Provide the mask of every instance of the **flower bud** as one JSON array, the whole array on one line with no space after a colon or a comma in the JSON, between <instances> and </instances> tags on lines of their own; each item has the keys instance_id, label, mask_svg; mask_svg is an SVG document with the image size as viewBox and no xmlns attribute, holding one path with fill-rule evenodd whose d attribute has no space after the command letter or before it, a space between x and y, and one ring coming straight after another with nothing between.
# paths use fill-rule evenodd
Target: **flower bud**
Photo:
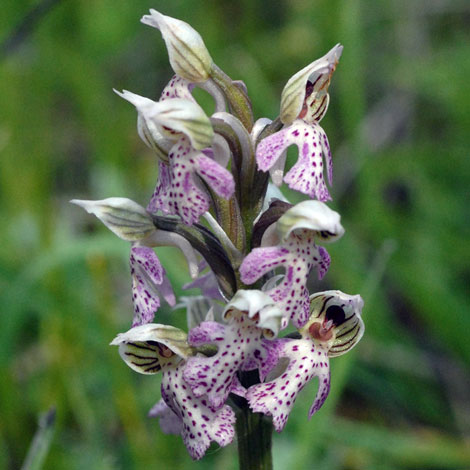
<instances>
[{"instance_id":1,"label":"flower bud","mask_svg":"<svg viewBox=\"0 0 470 470\"><path fill-rule=\"evenodd\" d=\"M89 213L93 214L97 217L114 233L119 237L127 241L134 242L140 241L148 237L151 233L157 231L150 216L144 208L135 202L126 198L114 197L98 201L80 200L75 199L70 201L72 203L82 207Z\"/></svg>"},{"instance_id":2,"label":"flower bud","mask_svg":"<svg viewBox=\"0 0 470 470\"><path fill-rule=\"evenodd\" d=\"M281 239L285 240L293 231L298 229L311 230L315 232L315 236L323 242L331 242L340 238L344 233L344 229L340 222L340 215L336 212L332 210L325 204L319 201L313 200L308 200L297 204L282 215L277 222L277 229Z\"/></svg>"},{"instance_id":3,"label":"flower bud","mask_svg":"<svg viewBox=\"0 0 470 470\"><path fill-rule=\"evenodd\" d=\"M185 79L195 83L204 82L209 78L209 73L213 61L200 35L188 24L182 21L163 15L152 8L149 15L145 15L141 20L142 23L156 28L160 30L168 51L170 63L176 74Z\"/></svg>"},{"instance_id":4,"label":"flower bud","mask_svg":"<svg viewBox=\"0 0 470 470\"><path fill-rule=\"evenodd\" d=\"M281 102L280 119L285 125L289 125L300 116L305 100L308 99L308 105L313 108L308 113L315 115L315 121L320 121L326 111L328 100L327 90L331 76L335 69L344 47L338 44L326 54L326 55L310 64L291 77L284 88L281 97ZM307 87L309 81L312 85L308 95L306 98Z\"/></svg>"}]
</instances>

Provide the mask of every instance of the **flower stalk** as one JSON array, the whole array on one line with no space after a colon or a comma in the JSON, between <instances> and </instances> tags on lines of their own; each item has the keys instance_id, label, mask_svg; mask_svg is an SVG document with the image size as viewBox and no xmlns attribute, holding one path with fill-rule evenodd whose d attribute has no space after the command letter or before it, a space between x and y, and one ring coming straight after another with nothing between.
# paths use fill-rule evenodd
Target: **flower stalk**
<instances>
[{"instance_id":1,"label":"flower stalk","mask_svg":"<svg viewBox=\"0 0 470 470\"><path fill-rule=\"evenodd\" d=\"M259 470L272 470L273 466L272 455L272 440L273 424L261 413L253 413L247 405L239 408L237 415L236 428L238 448L239 464L240 470L248 469Z\"/></svg>"},{"instance_id":2,"label":"flower stalk","mask_svg":"<svg viewBox=\"0 0 470 470\"><path fill-rule=\"evenodd\" d=\"M180 435L192 459L201 459L213 441L223 448L237 438L240 469L267 470L272 468L272 430L283 431L297 397L308 382L318 376L319 386L309 413L309 420L326 400L330 389L329 359L345 353L357 344L364 332L361 297L333 290L311 294L308 278L313 269L320 280L326 275L332 259L323 245L338 241L345 233L338 214L324 203L332 198L325 180L332 184L332 157L326 133L319 124L329 104L328 88L342 51L340 44L289 79L281 96L280 116L272 121L264 117L255 121L246 85L231 78L214 63L199 34L190 25L152 10L141 21L160 30L168 50L169 59L175 73L157 101L126 91L116 93L136 107L138 135L155 154L159 170L156 186L146 208L126 198L109 198L97 201L72 200L99 219L114 233L131 244L130 259L134 313L131 329L112 340L125 364L144 375L162 374L161 397L148 415L158 419L163 432ZM192 280L183 289L200 289L200 294L181 297L178 304L169 279L153 248L168 245L178 246L185 255ZM187 331L153 322L163 299L168 305L187 308ZM208 117L191 94L195 85L204 89L215 98L216 112ZM283 183L309 198L292 206L281 193ZM284 175L287 147L296 145L300 154L294 166Z\"/></svg>"}]
</instances>

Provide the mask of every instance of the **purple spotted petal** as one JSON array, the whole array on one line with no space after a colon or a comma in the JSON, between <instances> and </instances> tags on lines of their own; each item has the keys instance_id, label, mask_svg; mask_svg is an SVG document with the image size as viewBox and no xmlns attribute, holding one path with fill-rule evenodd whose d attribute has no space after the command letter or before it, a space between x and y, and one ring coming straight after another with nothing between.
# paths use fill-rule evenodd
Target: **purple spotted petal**
<instances>
[{"instance_id":1,"label":"purple spotted petal","mask_svg":"<svg viewBox=\"0 0 470 470\"><path fill-rule=\"evenodd\" d=\"M331 150L327 136L324 130L320 126L316 126L320 135L321 146L323 154L325 157L326 162L327 170L328 181L330 185L332 185L333 175L333 166Z\"/></svg>"},{"instance_id":2,"label":"purple spotted petal","mask_svg":"<svg viewBox=\"0 0 470 470\"><path fill-rule=\"evenodd\" d=\"M266 291L269 296L275 300L280 309L285 313L285 317L290 319L298 329L307 322L309 315L309 294L306 286L309 272L316 265L319 269L319 274L323 277L327 268L326 261L314 242L311 231L304 230L296 234L290 234L285 243L276 247L267 247L255 248L243 261L239 269L242 281L246 284L251 284L257 280L263 275L275 268L281 266L285 267L285 274L277 285ZM288 324L284 320L282 328Z\"/></svg>"},{"instance_id":3,"label":"purple spotted petal","mask_svg":"<svg viewBox=\"0 0 470 470\"><path fill-rule=\"evenodd\" d=\"M216 344L224 340L226 326L220 323L209 321L201 323L198 327L191 329L188 335L188 343L195 347L203 345L203 344L216 343Z\"/></svg>"},{"instance_id":4,"label":"purple spotted petal","mask_svg":"<svg viewBox=\"0 0 470 470\"><path fill-rule=\"evenodd\" d=\"M202 275L191 282L183 285L182 289L186 290L189 289L198 288L201 290L201 294L205 297L211 299L223 300L220 290L218 286L217 280L213 271L209 271L209 272Z\"/></svg>"},{"instance_id":5,"label":"purple spotted petal","mask_svg":"<svg viewBox=\"0 0 470 470\"><path fill-rule=\"evenodd\" d=\"M199 153L192 148L189 141L186 137L182 137L169 153L171 172L171 187L168 196L168 205L173 214L178 214L186 224L191 225L199 220L200 216L209 209L209 197L204 190L200 189L196 184L194 180L194 175L197 169L197 165L196 160Z\"/></svg>"},{"instance_id":6,"label":"purple spotted petal","mask_svg":"<svg viewBox=\"0 0 470 470\"><path fill-rule=\"evenodd\" d=\"M319 248L318 246L318 251L320 258L320 260L318 264L318 277L320 281L323 277L324 277L328 270L330 265L331 259L331 258L328 252L325 248L320 246Z\"/></svg>"},{"instance_id":7,"label":"purple spotted petal","mask_svg":"<svg viewBox=\"0 0 470 470\"><path fill-rule=\"evenodd\" d=\"M132 292L134 307L134 313L133 326L136 326L151 322L154 318L155 312L160 306L159 294L161 294L172 307L175 303L175 297L170 284L166 277L165 271L160 262L153 249L143 246L133 246L131 249L130 262L132 281Z\"/></svg>"},{"instance_id":8,"label":"purple spotted petal","mask_svg":"<svg viewBox=\"0 0 470 470\"><path fill-rule=\"evenodd\" d=\"M279 356L283 347L283 343L288 340L283 339L275 340L269 340L263 339L259 349L259 351L254 351L253 360L246 362L241 369L245 371L258 369L260 380L263 383L267 377L279 363Z\"/></svg>"},{"instance_id":9,"label":"purple spotted petal","mask_svg":"<svg viewBox=\"0 0 470 470\"><path fill-rule=\"evenodd\" d=\"M257 327L254 322L250 320L246 314L236 311L230 324L221 329L221 325L214 322L204 322L198 327L192 329L187 337L190 345L195 346L207 343L207 339L211 339L210 344L216 345L218 349L217 353L211 357L198 356L189 358L184 374L185 379L196 396L207 395L210 403L216 409L223 405L235 384L237 371L247 363L254 364L257 368L263 359L263 349L261 345L262 330Z\"/></svg>"},{"instance_id":10,"label":"purple spotted petal","mask_svg":"<svg viewBox=\"0 0 470 470\"><path fill-rule=\"evenodd\" d=\"M159 162L159 172L157 184L153 194L149 203L147 207L147 211L151 213L155 213L159 210L166 214L172 213L168 204L168 197L170 189L171 184L170 179L170 170L168 165L163 162Z\"/></svg>"},{"instance_id":11,"label":"purple spotted petal","mask_svg":"<svg viewBox=\"0 0 470 470\"><path fill-rule=\"evenodd\" d=\"M197 162L199 167L198 172L199 176L213 189L216 194L225 199L229 199L234 193L235 185L233 177L231 173L216 162L216 161L201 153L198 155Z\"/></svg>"},{"instance_id":12,"label":"purple spotted petal","mask_svg":"<svg viewBox=\"0 0 470 470\"><path fill-rule=\"evenodd\" d=\"M194 85L188 81L183 78L179 77L178 75L174 75L169 82L165 87L162 92L160 99L160 101L177 98L184 99L194 102L196 102L191 93L191 91L194 87Z\"/></svg>"},{"instance_id":13,"label":"purple spotted petal","mask_svg":"<svg viewBox=\"0 0 470 470\"><path fill-rule=\"evenodd\" d=\"M314 403L310 410L309 417L320 408L326 399L329 391L330 376L328 359L326 351L319 347L316 347L312 341L302 339L300 340L278 340L281 345L278 352L279 359L285 358L290 361L283 374L271 381L250 387L247 391L246 398L253 412L260 412L273 417L273 426L279 433L284 428L291 410L300 390L315 376L319 377L320 385Z\"/></svg>"},{"instance_id":14,"label":"purple spotted petal","mask_svg":"<svg viewBox=\"0 0 470 470\"><path fill-rule=\"evenodd\" d=\"M317 123L308 124L301 119L297 119L289 126L261 141L256 150L256 155L258 166L262 171L274 170L273 178L279 180L282 175L283 170L276 164L283 156L284 151L291 145L295 144L299 149L299 157L297 162L285 176L284 180L291 188L308 195L321 201L325 201L331 199L323 177L323 154L325 154L328 168L328 177L331 184L332 173L331 156L325 133Z\"/></svg>"},{"instance_id":15,"label":"purple spotted petal","mask_svg":"<svg viewBox=\"0 0 470 470\"><path fill-rule=\"evenodd\" d=\"M220 197L229 198L234 192L234 182L231 173L216 162L202 153L193 149L187 136L182 136L169 152L169 172L164 168L160 167L161 175L148 210L159 209L166 213L179 215L187 225L191 225L199 220L200 216L210 208L210 197L194 177L198 174Z\"/></svg>"},{"instance_id":16,"label":"purple spotted petal","mask_svg":"<svg viewBox=\"0 0 470 470\"><path fill-rule=\"evenodd\" d=\"M159 424L161 429L164 434L168 434L179 435L183 430L183 423L180 417L175 414L166 404L161 398L149 411L148 416L152 418L159 418Z\"/></svg>"},{"instance_id":17,"label":"purple spotted petal","mask_svg":"<svg viewBox=\"0 0 470 470\"><path fill-rule=\"evenodd\" d=\"M206 397L196 397L183 379L183 371L187 364L183 361L176 367L168 368L164 370L161 388L163 400L183 422L182 438L192 458L198 460L203 457L212 440L225 447L232 442L234 435L234 429L235 415L233 411L228 405L224 405L220 409L216 410L209 404Z\"/></svg>"},{"instance_id":18,"label":"purple spotted petal","mask_svg":"<svg viewBox=\"0 0 470 470\"><path fill-rule=\"evenodd\" d=\"M246 284L252 284L263 275L277 267L285 265L290 255L289 248L282 246L277 246L275 247L263 247L253 249L250 254L245 257L239 269L242 281Z\"/></svg>"}]
</instances>

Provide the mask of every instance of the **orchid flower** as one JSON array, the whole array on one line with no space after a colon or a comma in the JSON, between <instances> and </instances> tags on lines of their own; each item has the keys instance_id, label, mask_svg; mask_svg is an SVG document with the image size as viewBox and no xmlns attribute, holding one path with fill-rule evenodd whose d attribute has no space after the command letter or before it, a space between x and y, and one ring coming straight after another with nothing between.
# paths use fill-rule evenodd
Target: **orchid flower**
<instances>
[{"instance_id":1,"label":"orchid flower","mask_svg":"<svg viewBox=\"0 0 470 470\"><path fill-rule=\"evenodd\" d=\"M271 298L262 292L254 290L248 291L240 290L227 305L222 318L230 324L226 326L215 322L204 322L190 331L188 339L189 344L195 347L205 344L212 344L217 346L217 353L211 357L198 356L189 358L184 374L184 378L196 396L208 395L209 403L217 409L225 402L232 388L239 383L236 374L238 370L247 370L261 366L263 360L262 356L261 341L263 337L274 338L279 330L282 313Z\"/></svg>"},{"instance_id":2,"label":"orchid flower","mask_svg":"<svg viewBox=\"0 0 470 470\"><path fill-rule=\"evenodd\" d=\"M343 235L344 230L340 223L340 215L331 210L324 204L318 201L305 201L289 209L278 221L276 225L277 231L280 236L280 243L275 246L270 246L255 248L243 261L240 267L241 280L246 284L252 284L265 274L279 267L285 267L285 274L280 283L266 292L278 305L284 313L285 319L282 327L288 326L286 322L290 319L296 327L302 327L308 319L309 313L309 293L306 286L309 272L315 266L318 270L320 280L325 274L330 264L330 258L325 248L315 245L315 239L325 242L329 242L337 239Z\"/></svg>"},{"instance_id":3,"label":"orchid flower","mask_svg":"<svg viewBox=\"0 0 470 470\"><path fill-rule=\"evenodd\" d=\"M222 447L230 444L234 436L234 428L235 416L233 411L228 405L224 405L217 410L209 404L206 398L194 395L183 377L187 359L194 353L187 343L185 333L178 329L167 325L153 324L148 324L135 327L125 333L118 335L110 344L119 346L119 353L128 366L141 374L155 374L162 371L161 393L163 401L174 414L173 421L170 425L165 421L167 432L174 431L180 422L181 435L191 457L197 460L203 457L212 440L216 442ZM165 410L152 409L157 415Z\"/></svg>"},{"instance_id":4,"label":"orchid flower","mask_svg":"<svg viewBox=\"0 0 470 470\"><path fill-rule=\"evenodd\" d=\"M277 339L274 344L265 342L266 349L270 364L276 364L282 359L288 359L288 365L277 377L267 382L252 386L247 390L246 397L253 412L260 412L273 417L274 428L280 433L283 429L299 392L314 376L319 378L319 387L314 402L309 411L309 419L319 410L327 398L330 388L329 358L344 354L357 344L364 332L364 325L361 317L363 302L359 295L351 296L338 291L327 291L310 296L311 315L305 326L300 331L302 339Z\"/></svg>"},{"instance_id":5,"label":"orchid flower","mask_svg":"<svg viewBox=\"0 0 470 470\"><path fill-rule=\"evenodd\" d=\"M214 193L225 199L229 199L234 191L233 175L213 158L201 151L212 144L214 136L210 121L189 93L188 83L181 79L175 77L163 92L161 101L156 102L127 91L118 94L138 108L140 135L147 144L160 149L168 147L167 140L171 141L172 145L168 152L168 164L161 160L159 164L160 173L156 188L148 207L152 213L159 209L165 213L179 215L186 224L191 225L199 220L200 216L210 209L210 198L199 179L203 180Z\"/></svg>"},{"instance_id":6,"label":"orchid flower","mask_svg":"<svg viewBox=\"0 0 470 470\"><path fill-rule=\"evenodd\" d=\"M83 207L86 211L95 215L112 231L122 239L131 242L130 264L132 281L132 296L134 308L133 326L144 324L152 321L156 312L160 306L160 294L170 306L174 306L176 302L172 287L166 276L166 272L152 248L156 246L173 245L181 249L187 260L191 276L196 278L198 271L196 253L189 243L180 235L156 229L147 211L142 207L133 201L125 198L110 198L97 201L72 200L73 203Z\"/></svg>"},{"instance_id":7,"label":"orchid flower","mask_svg":"<svg viewBox=\"0 0 470 470\"><path fill-rule=\"evenodd\" d=\"M292 188L320 201L326 201L331 199L323 177L323 156L326 160L328 180L331 186L332 180L332 162L330 148L326 134L319 124L326 112L329 102L329 96L327 92L331 77L335 69L342 52L342 45L337 45L323 57L301 70L290 79L283 90L281 101L281 120L285 126L282 130L271 135L260 142L256 150L256 155L258 166L262 171L270 171L274 183L279 186L282 184L286 154L286 148L294 144L299 148L299 158L297 162L284 177L284 181Z\"/></svg>"}]
</instances>

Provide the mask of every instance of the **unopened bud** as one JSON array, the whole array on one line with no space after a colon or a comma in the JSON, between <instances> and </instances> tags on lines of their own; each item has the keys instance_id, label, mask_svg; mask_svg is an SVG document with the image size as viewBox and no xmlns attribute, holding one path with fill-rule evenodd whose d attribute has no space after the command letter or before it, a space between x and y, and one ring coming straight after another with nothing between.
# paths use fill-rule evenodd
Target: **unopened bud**
<instances>
[{"instance_id":1,"label":"unopened bud","mask_svg":"<svg viewBox=\"0 0 470 470\"><path fill-rule=\"evenodd\" d=\"M156 28L160 30L168 51L170 63L176 74L183 78L195 83L204 82L209 78L209 73L213 61L199 33L193 29L190 25L182 21L163 15L152 8L149 15L145 15L141 20L142 23Z\"/></svg>"}]
</instances>

